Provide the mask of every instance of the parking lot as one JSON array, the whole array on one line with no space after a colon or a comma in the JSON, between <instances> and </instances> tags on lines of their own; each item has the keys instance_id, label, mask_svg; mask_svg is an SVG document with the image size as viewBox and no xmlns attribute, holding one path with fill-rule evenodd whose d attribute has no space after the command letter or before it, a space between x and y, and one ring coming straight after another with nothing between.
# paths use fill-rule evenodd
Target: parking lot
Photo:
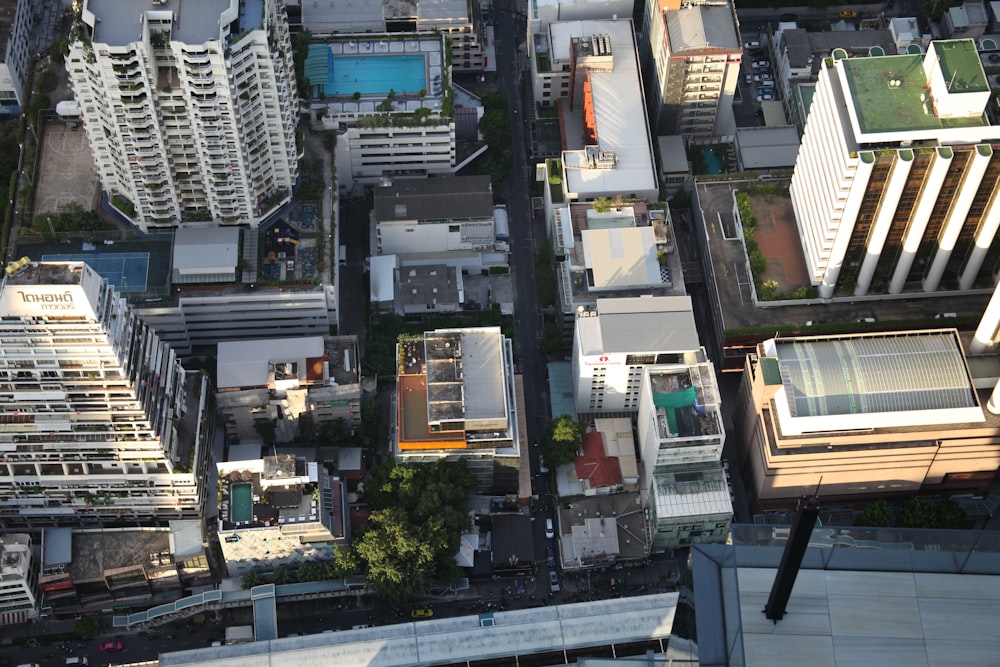
<instances>
[{"instance_id":1,"label":"parking lot","mask_svg":"<svg viewBox=\"0 0 1000 667\"><path fill-rule=\"evenodd\" d=\"M740 96L744 103L733 109L737 127L748 127L763 125L763 114L759 106L762 101L779 99L778 89L775 84L771 50L768 45L766 32L748 31L744 35L744 48L743 63L739 85Z\"/></svg>"}]
</instances>

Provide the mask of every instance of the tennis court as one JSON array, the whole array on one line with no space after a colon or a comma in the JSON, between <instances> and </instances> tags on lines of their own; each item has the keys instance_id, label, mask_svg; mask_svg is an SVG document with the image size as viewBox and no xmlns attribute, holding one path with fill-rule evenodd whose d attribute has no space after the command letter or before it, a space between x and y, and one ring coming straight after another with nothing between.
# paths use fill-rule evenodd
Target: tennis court
<instances>
[{"instance_id":1,"label":"tennis court","mask_svg":"<svg viewBox=\"0 0 1000 667\"><path fill-rule=\"evenodd\" d=\"M66 262L81 261L85 262L102 277L106 279L119 292L145 292L147 288L149 261L150 256L148 252L136 252L132 253L113 253L47 254L42 256L42 261Z\"/></svg>"},{"instance_id":2,"label":"tennis court","mask_svg":"<svg viewBox=\"0 0 1000 667\"><path fill-rule=\"evenodd\" d=\"M253 518L252 485L248 483L232 484L230 490L230 519L235 524L240 524L250 522Z\"/></svg>"}]
</instances>

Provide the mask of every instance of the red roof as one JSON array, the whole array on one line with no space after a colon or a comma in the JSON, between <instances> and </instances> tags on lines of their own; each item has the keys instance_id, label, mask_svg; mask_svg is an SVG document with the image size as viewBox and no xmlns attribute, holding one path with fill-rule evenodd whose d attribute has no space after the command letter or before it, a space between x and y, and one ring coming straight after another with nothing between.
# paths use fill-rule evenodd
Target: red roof
<instances>
[{"instance_id":1,"label":"red roof","mask_svg":"<svg viewBox=\"0 0 1000 667\"><path fill-rule=\"evenodd\" d=\"M575 459L576 476L582 481L586 481L590 488L608 487L623 484L623 479L619 463L618 457L608 457L605 452L602 433L594 431L584 435L583 442L583 454Z\"/></svg>"}]
</instances>

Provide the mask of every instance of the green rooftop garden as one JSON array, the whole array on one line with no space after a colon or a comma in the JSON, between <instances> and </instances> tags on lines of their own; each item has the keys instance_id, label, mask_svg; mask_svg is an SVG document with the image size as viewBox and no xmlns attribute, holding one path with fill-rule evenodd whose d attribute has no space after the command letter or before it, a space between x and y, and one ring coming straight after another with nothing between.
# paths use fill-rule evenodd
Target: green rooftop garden
<instances>
[{"instance_id":1,"label":"green rooftop garden","mask_svg":"<svg viewBox=\"0 0 1000 667\"><path fill-rule=\"evenodd\" d=\"M845 72L852 95L861 130L866 133L878 133L911 130L929 130L979 126L988 122L983 114L965 118L940 118L934 115L923 67L923 55L899 55L895 56L850 58L839 61ZM953 56L951 67L960 67L962 57L957 53ZM955 80L969 81L968 75L956 75Z\"/></svg>"}]
</instances>

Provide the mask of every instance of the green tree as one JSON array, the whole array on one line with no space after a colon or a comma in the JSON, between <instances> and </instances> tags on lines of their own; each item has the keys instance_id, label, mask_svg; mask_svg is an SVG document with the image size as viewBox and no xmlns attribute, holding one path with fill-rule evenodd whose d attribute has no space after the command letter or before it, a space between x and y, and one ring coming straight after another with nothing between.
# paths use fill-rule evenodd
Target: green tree
<instances>
[{"instance_id":1,"label":"green tree","mask_svg":"<svg viewBox=\"0 0 1000 667\"><path fill-rule=\"evenodd\" d=\"M341 544L335 544L333 548L333 553L334 557L327 569L329 576L326 578L337 579L344 579L356 576L362 572L363 564L357 553L349 547Z\"/></svg>"},{"instance_id":2,"label":"green tree","mask_svg":"<svg viewBox=\"0 0 1000 667\"><path fill-rule=\"evenodd\" d=\"M418 528L410 523L403 509L398 507L372 512L369 526L355 543L354 549L367 565L367 580L378 596L396 602L400 602L414 599L428 590L435 570L436 551L443 528L437 520Z\"/></svg>"},{"instance_id":3,"label":"green tree","mask_svg":"<svg viewBox=\"0 0 1000 667\"><path fill-rule=\"evenodd\" d=\"M257 570L251 570L243 575L242 580L242 589L249 589L261 584L264 583L262 576Z\"/></svg>"},{"instance_id":4,"label":"green tree","mask_svg":"<svg viewBox=\"0 0 1000 667\"><path fill-rule=\"evenodd\" d=\"M541 350L548 358L556 358L560 355L561 349L561 335L560 330L557 324L550 322L546 322L541 336L540 345Z\"/></svg>"},{"instance_id":5,"label":"green tree","mask_svg":"<svg viewBox=\"0 0 1000 667\"><path fill-rule=\"evenodd\" d=\"M585 430L585 426L577 421L570 415L563 415L548 422L545 435L542 444L542 454L547 466L553 467L570 463L574 460L580 447Z\"/></svg>"},{"instance_id":6,"label":"green tree","mask_svg":"<svg viewBox=\"0 0 1000 667\"><path fill-rule=\"evenodd\" d=\"M935 514L935 527L945 529L967 529L971 527L972 522L968 517L964 509L956 501L949 499L943 499L936 504L934 508Z\"/></svg>"},{"instance_id":7,"label":"green tree","mask_svg":"<svg viewBox=\"0 0 1000 667\"><path fill-rule=\"evenodd\" d=\"M92 617L85 617L75 621L74 626L74 634L78 639L86 641L94 637L99 631L99 625L96 619Z\"/></svg>"},{"instance_id":8,"label":"green tree","mask_svg":"<svg viewBox=\"0 0 1000 667\"><path fill-rule=\"evenodd\" d=\"M855 526L868 527L889 527L894 525L895 517L895 512L886 500L879 499L867 506L857 517L855 521Z\"/></svg>"},{"instance_id":9,"label":"green tree","mask_svg":"<svg viewBox=\"0 0 1000 667\"><path fill-rule=\"evenodd\" d=\"M904 505L898 520L898 526L908 528L931 528L936 527L937 517L933 507L928 503L918 498L911 498Z\"/></svg>"},{"instance_id":10,"label":"green tree","mask_svg":"<svg viewBox=\"0 0 1000 667\"><path fill-rule=\"evenodd\" d=\"M612 206L612 200L607 197L600 196L594 199L593 206L594 211L598 213L606 213L610 211Z\"/></svg>"}]
</instances>

